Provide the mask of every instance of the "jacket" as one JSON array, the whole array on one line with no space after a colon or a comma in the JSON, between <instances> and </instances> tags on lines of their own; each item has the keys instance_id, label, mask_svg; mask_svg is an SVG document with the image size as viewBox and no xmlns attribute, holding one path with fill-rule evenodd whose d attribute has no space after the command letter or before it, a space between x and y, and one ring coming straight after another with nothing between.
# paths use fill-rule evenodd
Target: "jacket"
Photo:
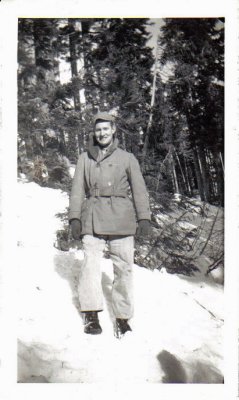
<instances>
[{"instance_id":1,"label":"jacket","mask_svg":"<svg viewBox=\"0 0 239 400\"><path fill-rule=\"evenodd\" d=\"M118 148L118 140L114 138L114 141L107 153L99 160L99 146L93 144L92 140L87 151L80 155L77 164L74 175L70 197L69 218L70 221L75 218L80 220L82 225L82 235L87 234L112 235L134 235L136 231L136 221L143 219L150 219L150 211L148 194L144 180L140 170L139 163L133 154Z\"/></svg>"}]
</instances>

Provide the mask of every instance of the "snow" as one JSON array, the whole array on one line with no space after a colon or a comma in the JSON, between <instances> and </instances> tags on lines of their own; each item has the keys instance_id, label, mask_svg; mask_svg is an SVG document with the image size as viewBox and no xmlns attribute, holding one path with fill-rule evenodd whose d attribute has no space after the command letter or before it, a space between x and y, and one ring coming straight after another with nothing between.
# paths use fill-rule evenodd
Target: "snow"
<instances>
[{"instance_id":1,"label":"snow","mask_svg":"<svg viewBox=\"0 0 239 400\"><path fill-rule=\"evenodd\" d=\"M134 265L135 314L130 323L133 330L119 340L114 335L114 321L110 301L110 296L112 281L112 265L109 259L102 259L102 283L105 299L105 309L99 316L103 331L101 335L92 336L84 334L77 296L77 283L79 270L83 257L82 251L74 249L66 252L55 249L56 231L62 228L62 221L55 215L64 211L68 204L67 194L59 190L41 187L34 183L19 180L18 187L18 332L18 382L81 383L123 384L148 383L222 383L224 373L223 360L223 340L224 298L222 286L199 274L192 278L169 274L164 269L151 271Z\"/></svg>"}]
</instances>

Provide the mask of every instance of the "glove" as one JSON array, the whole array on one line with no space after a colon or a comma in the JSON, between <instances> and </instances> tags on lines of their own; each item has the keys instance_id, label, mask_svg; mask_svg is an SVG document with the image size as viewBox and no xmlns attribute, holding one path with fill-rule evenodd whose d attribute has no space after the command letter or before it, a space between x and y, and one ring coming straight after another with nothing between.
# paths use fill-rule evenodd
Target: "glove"
<instances>
[{"instance_id":1,"label":"glove","mask_svg":"<svg viewBox=\"0 0 239 400\"><path fill-rule=\"evenodd\" d=\"M72 236L75 240L79 240L81 235L81 221L77 219L72 219L74 220L71 220L70 224L71 228Z\"/></svg>"},{"instance_id":2,"label":"glove","mask_svg":"<svg viewBox=\"0 0 239 400\"><path fill-rule=\"evenodd\" d=\"M149 236L150 234L150 229L151 227L150 222L149 220L145 220L143 219L138 221L138 227L136 233L137 236Z\"/></svg>"}]
</instances>

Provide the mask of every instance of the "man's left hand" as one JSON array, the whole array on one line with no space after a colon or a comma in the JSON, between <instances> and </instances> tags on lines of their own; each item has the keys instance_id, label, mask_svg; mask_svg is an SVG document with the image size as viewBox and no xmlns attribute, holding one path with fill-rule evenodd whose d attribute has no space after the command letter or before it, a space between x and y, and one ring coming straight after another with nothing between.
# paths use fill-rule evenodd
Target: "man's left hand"
<instances>
[{"instance_id":1,"label":"man's left hand","mask_svg":"<svg viewBox=\"0 0 239 400\"><path fill-rule=\"evenodd\" d=\"M136 236L149 236L151 232L151 227L150 222L151 221L142 219L138 221L138 227L136 232Z\"/></svg>"}]
</instances>

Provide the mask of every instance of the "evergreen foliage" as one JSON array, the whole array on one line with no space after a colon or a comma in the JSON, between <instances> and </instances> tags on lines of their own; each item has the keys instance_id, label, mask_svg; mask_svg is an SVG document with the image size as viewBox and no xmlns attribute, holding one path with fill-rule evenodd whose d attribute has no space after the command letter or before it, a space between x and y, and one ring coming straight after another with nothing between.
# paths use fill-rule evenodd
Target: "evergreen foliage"
<instances>
[{"instance_id":1,"label":"evergreen foliage","mask_svg":"<svg viewBox=\"0 0 239 400\"><path fill-rule=\"evenodd\" d=\"M171 70L167 82L162 82L159 75L156 93L156 100L153 112L153 122L150 133L150 151L158 156L158 151L164 160L171 163L170 167L173 191L190 196L198 193L201 199L210 203L223 205L224 133L224 86L223 82L224 72L224 31L223 20L200 18L196 19L165 19L165 24L162 28L162 33L158 39L158 45L161 49L160 64Z\"/></svg>"}]
</instances>

